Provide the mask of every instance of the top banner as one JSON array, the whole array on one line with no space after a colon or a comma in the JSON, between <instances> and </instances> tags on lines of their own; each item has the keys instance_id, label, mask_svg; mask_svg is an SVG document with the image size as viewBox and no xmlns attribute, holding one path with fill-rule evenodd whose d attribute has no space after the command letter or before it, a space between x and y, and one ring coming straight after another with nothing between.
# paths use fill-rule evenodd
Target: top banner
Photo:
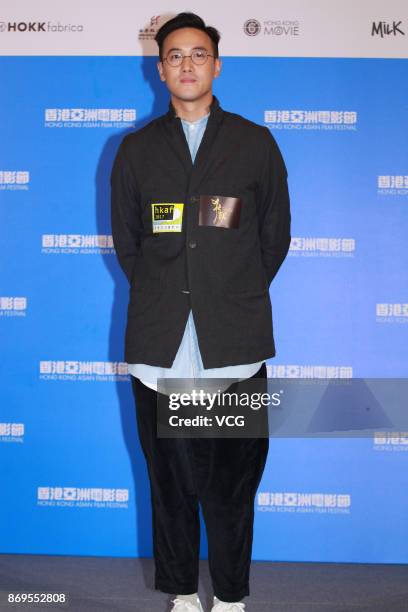
<instances>
[{"instance_id":1,"label":"top banner","mask_svg":"<svg viewBox=\"0 0 408 612\"><path fill-rule=\"evenodd\" d=\"M21 0L17 2L4 2L0 16L0 55L57 55L140 56L156 56L158 49L154 39L157 29L166 21L179 12L188 10L198 14L209 24L221 32L220 55L229 56L404 58L408 58L408 4L406 0L340 0L282 0L272 3L265 0L254 0L249 4L238 4L234 1L212 2L197 0L188 8L184 1L137 3L132 0L119 0L115 2L71 0L67 2L44 0L34 3L29 0Z\"/></svg>"}]
</instances>

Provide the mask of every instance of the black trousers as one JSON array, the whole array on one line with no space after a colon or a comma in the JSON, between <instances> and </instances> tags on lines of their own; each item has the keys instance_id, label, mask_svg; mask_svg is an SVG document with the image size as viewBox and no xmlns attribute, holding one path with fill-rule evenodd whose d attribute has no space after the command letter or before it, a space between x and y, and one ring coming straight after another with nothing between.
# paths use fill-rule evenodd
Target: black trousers
<instances>
[{"instance_id":1,"label":"black trousers","mask_svg":"<svg viewBox=\"0 0 408 612\"><path fill-rule=\"evenodd\" d=\"M131 376L135 399L138 431L142 449L146 459L151 489L153 528L153 544L155 563L155 588L170 594L190 594L198 591L199 546L200 538L199 504L201 504L208 540L208 559L214 594L220 599L226 601L238 601L249 594L249 579L253 537L254 505L255 497L266 462L269 446L269 438L157 438L157 392L144 385L139 379ZM266 367L265 363L252 378L266 378Z\"/></svg>"}]
</instances>

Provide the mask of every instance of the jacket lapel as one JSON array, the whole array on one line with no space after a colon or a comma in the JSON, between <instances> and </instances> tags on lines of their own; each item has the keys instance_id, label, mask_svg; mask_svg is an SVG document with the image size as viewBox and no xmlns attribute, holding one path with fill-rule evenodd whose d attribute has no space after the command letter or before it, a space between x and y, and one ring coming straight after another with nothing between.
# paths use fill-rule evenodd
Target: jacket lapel
<instances>
[{"instance_id":1,"label":"jacket lapel","mask_svg":"<svg viewBox=\"0 0 408 612\"><path fill-rule=\"evenodd\" d=\"M211 154L218 134L223 117L223 112L219 105L217 98L213 95L213 101L210 107L210 114L204 134L196 155L195 162L192 171L191 183L193 189L197 189L199 185L205 177L213 158Z\"/></svg>"},{"instance_id":2,"label":"jacket lapel","mask_svg":"<svg viewBox=\"0 0 408 612\"><path fill-rule=\"evenodd\" d=\"M182 164L190 180L189 182L196 188L203 179L211 161L211 157L210 153L221 123L223 118L223 112L220 106L217 98L213 95L213 100L210 106L210 115L209 115L206 128L196 155L194 165L193 165L187 141L182 127L181 120L176 114L175 109L170 101L168 113L165 115L164 128L164 135L169 145Z\"/></svg>"},{"instance_id":3,"label":"jacket lapel","mask_svg":"<svg viewBox=\"0 0 408 612\"><path fill-rule=\"evenodd\" d=\"M170 102L170 110L165 116L165 121L163 122L165 139L175 155L181 162L187 175L189 175L192 168L192 161L187 141L184 134L183 128L181 123L181 119L176 116L171 104Z\"/></svg>"}]
</instances>

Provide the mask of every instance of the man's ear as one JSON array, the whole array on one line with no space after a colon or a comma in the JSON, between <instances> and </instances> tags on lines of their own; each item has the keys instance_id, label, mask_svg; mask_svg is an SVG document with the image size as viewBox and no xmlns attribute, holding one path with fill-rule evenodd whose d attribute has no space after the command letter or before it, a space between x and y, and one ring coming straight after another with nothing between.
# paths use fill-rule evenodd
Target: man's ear
<instances>
[{"instance_id":1,"label":"man's ear","mask_svg":"<svg viewBox=\"0 0 408 612\"><path fill-rule=\"evenodd\" d=\"M222 61L218 58L216 58L214 64L214 78L217 78L220 74L222 66Z\"/></svg>"},{"instance_id":2,"label":"man's ear","mask_svg":"<svg viewBox=\"0 0 408 612\"><path fill-rule=\"evenodd\" d=\"M157 61L157 66L159 74L161 80L164 81L166 80L163 71L163 65L161 61L159 61L158 63Z\"/></svg>"}]
</instances>

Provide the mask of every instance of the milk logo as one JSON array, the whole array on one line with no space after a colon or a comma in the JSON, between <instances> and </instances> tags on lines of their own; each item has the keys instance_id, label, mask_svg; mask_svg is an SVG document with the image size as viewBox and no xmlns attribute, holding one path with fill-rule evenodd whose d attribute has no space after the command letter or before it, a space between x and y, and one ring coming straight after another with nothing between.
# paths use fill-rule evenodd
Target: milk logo
<instances>
[{"instance_id":1,"label":"milk logo","mask_svg":"<svg viewBox=\"0 0 408 612\"><path fill-rule=\"evenodd\" d=\"M49 128L114 128L133 127L136 119L136 109L128 108L46 108L44 111L44 127Z\"/></svg>"},{"instance_id":2,"label":"milk logo","mask_svg":"<svg viewBox=\"0 0 408 612\"><path fill-rule=\"evenodd\" d=\"M27 297L21 297L4 296L0 298L0 317L25 317L27 308Z\"/></svg>"},{"instance_id":3,"label":"milk logo","mask_svg":"<svg viewBox=\"0 0 408 612\"><path fill-rule=\"evenodd\" d=\"M5 442L10 443L14 442L23 443L24 441L24 430L25 428L24 423L2 422L0 425L0 442Z\"/></svg>"},{"instance_id":4,"label":"milk logo","mask_svg":"<svg viewBox=\"0 0 408 612\"><path fill-rule=\"evenodd\" d=\"M401 324L408 323L408 303L376 303L376 323L399 323Z\"/></svg>"},{"instance_id":5,"label":"milk logo","mask_svg":"<svg viewBox=\"0 0 408 612\"><path fill-rule=\"evenodd\" d=\"M379 195L396 196L408 196L408 175L377 175L377 192Z\"/></svg>"},{"instance_id":6,"label":"milk logo","mask_svg":"<svg viewBox=\"0 0 408 612\"><path fill-rule=\"evenodd\" d=\"M351 504L351 495L348 493L335 493L315 492L311 493L278 491L279 492L262 491L257 493L257 510L261 512L281 512L304 513L335 514L350 514Z\"/></svg>"},{"instance_id":7,"label":"milk logo","mask_svg":"<svg viewBox=\"0 0 408 612\"><path fill-rule=\"evenodd\" d=\"M313 237L292 237L288 255L291 256L314 257L353 257L355 252L355 238Z\"/></svg>"},{"instance_id":8,"label":"milk logo","mask_svg":"<svg viewBox=\"0 0 408 612\"><path fill-rule=\"evenodd\" d=\"M0 170L0 190L22 190L29 191L30 172L26 170Z\"/></svg>"},{"instance_id":9,"label":"milk logo","mask_svg":"<svg viewBox=\"0 0 408 612\"><path fill-rule=\"evenodd\" d=\"M41 240L42 247L41 254L60 254L83 255L90 255L94 254L103 255L113 255L115 252L112 236L108 235L80 234L43 234Z\"/></svg>"},{"instance_id":10,"label":"milk logo","mask_svg":"<svg viewBox=\"0 0 408 612\"><path fill-rule=\"evenodd\" d=\"M353 371L351 366L344 365L340 366L326 365L310 365L304 364L272 365L268 364L267 367L267 372L268 378L307 378L311 379L316 378L324 379L343 378L353 378Z\"/></svg>"},{"instance_id":11,"label":"milk logo","mask_svg":"<svg viewBox=\"0 0 408 612\"><path fill-rule=\"evenodd\" d=\"M103 508L128 508L129 494L129 489L125 488L76 487L70 486L37 486L37 505L48 507L73 507L78 508L82 507Z\"/></svg>"},{"instance_id":12,"label":"milk logo","mask_svg":"<svg viewBox=\"0 0 408 612\"><path fill-rule=\"evenodd\" d=\"M357 129L357 112L352 110L299 110L283 109L281 110L264 110L264 124L270 129L323 130L331 130L348 131Z\"/></svg>"},{"instance_id":13,"label":"milk logo","mask_svg":"<svg viewBox=\"0 0 408 612\"><path fill-rule=\"evenodd\" d=\"M408 452L408 431L381 431L379 432L374 432L373 439L373 450L379 452Z\"/></svg>"},{"instance_id":14,"label":"milk logo","mask_svg":"<svg viewBox=\"0 0 408 612\"><path fill-rule=\"evenodd\" d=\"M378 36L381 38L392 36L405 36L405 32L403 31L401 26L402 22L401 20L397 21L393 21L390 23L383 21L373 22L371 30L371 36Z\"/></svg>"},{"instance_id":15,"label":"milk logo","mask_svg":"<svg viewBox=\"0 0 408 612\"><path fill-rule=\"evenodd\" d=\"M84 381L107 382L121 382L129 380L128 369L128 364L123 362L88 361L65 360L43 360L39 362L39 379L45 381Z\"/></svg>"}]
</instances>

